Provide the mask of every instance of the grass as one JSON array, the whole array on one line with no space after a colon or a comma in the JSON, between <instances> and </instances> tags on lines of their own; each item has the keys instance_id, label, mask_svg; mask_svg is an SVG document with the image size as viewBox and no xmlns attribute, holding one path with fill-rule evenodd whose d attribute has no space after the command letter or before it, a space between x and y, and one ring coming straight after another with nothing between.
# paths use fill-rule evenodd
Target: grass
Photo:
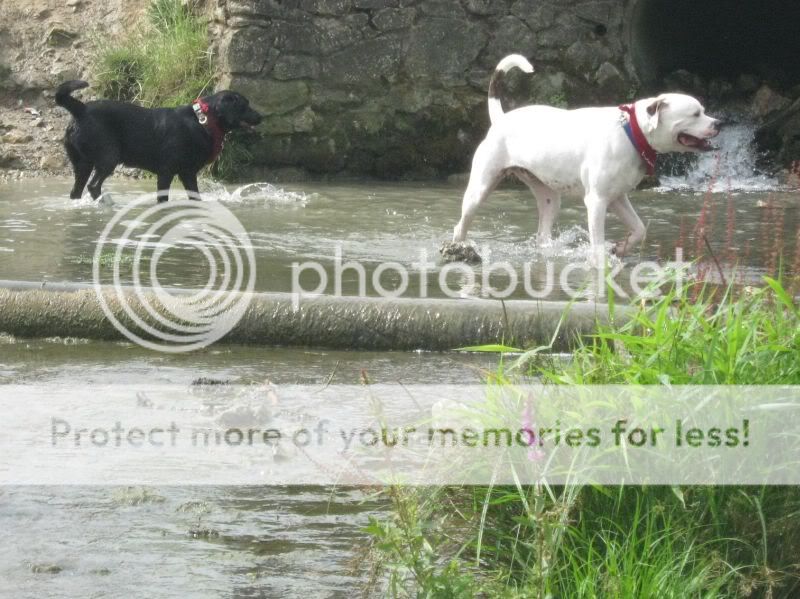
<instances>
[{"instance_id":1,"label":"grass","mask_svg":"<svg viewBox=\"0 0 800 599\"><path fill-rule=\"evenodd\" d=\"M392 487L386 492L393 507L389 517L371 522L369 529L375 539L376 563L383 568L392 597L627 598L698 597L791 598L800 594L800 487L776 486L529 486L518 486ZM575 339L569 359L551 353L552 343L525 351L501 343L463 349L501 354L498 371L487 374L487 385L502 386L532 377L549 385L800 385L800 309L796 297L800 290L800 233L785 225L786 209L770 197L759 212L760 234L757 240L766 274L760 286L745 282L739 262L748 263L751 241L737 247L735 198L729 193L724 207L714 201L711 181L696 225L690 231L683 228L676 243L695 264L695 281L681 289L672 289L655 302L635 301L630 319L616 318L613 294L609 294L610 324L598 326L594 335ZM725 217L724 226L713 237L715 217Z\"/></svg>"},{"instance_id":2,"label":"grass","mask_svg":"<svg viewBox=\"0 0 800 599\"><path fill-rule=\"evenodd\" d=\"M800 490L796 487L639 487L519 486L392 488L387 492L394 509L388 518L370 523L380 564L385 568L392 597L439 597L624 598L740 597L787 598L800 595ZM505 384L518 374L538 377L548 384L800 384L800 307L777 279L765 278L765 285L759 289L715 288L696 285L668 293L653 304L641 304L631 321L600 327L593 337L576 341L576 350L569 361L536 350L503 365L489 377L489 384Z\"/></svg>"},{"instance_id":3,"label":"grass","mask_svg":"<svg viewBox=\"0 0 800 599\"><path fill-rule=\"evenodd\" d=\"M95 77L101 94L107 98L139 103L144 106L174 106L188 103L210 88L214 78L214 65L208 42L206 20L183 5L180 0L154 0L147 9L146 19L126 38L99 40L95 71Z\"/></svg>"},{"instance_id":4,"label":"grass","mask_svg":"<svg viewBox=\"0 0 800 599\"><path fill-rule=\"evenodd\" d=\"M211 167L211 174L218 179L232 181L240 180L242 175L253 162L253 156L246 144L241 141L243 137L252 136L252 133L240 131L235 131L230 134L226 140L223 150L218 158Z\"/></svg>"},{"instance_id":5,"label":"grass","mask_svg":"<svg viewBox=\"0 0 800 599\"><path fill-rule=\"evenodd\" d=\"M653 306L640 309L629 322L617 327L604 325L588 341L580 339L573 359L567 367L553 362L532 364L531 369L550 383L567 384L800 384L800 312L789 294L777 280L767 277L765 288L749 288L739 291L730 285L724 296L717 300L718 289L700 287L699 297L691 298L694 291L691 287L682 293L671 292Z\"/></svg>"}]
</instances>

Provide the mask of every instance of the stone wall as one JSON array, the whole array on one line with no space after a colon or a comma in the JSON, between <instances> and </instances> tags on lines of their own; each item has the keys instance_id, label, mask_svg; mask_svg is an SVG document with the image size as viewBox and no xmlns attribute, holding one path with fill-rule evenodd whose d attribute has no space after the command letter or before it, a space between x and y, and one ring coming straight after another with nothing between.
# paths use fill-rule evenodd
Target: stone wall
<instances>
[{"instance_id":1,"label":"stone wall","mask_svg":"<svg viewBox=\"0 0 800 599\"><path fill-rule=\"evenodd\" d=\"M618 101L633 94L633 78L624 61L623 0L215 0L214 17L222 86L241 91L267 116L257 135L247 140L255 164L279 176L300 169L311 174L366 175L384 178L436 177L467 170L472 153L488 127L486 96L489 76L499 59L513 51L531 58L537 71L533 76L512 78L508 95L520 103L540 102L571 105Z\"/></svg>"}]
</instances>

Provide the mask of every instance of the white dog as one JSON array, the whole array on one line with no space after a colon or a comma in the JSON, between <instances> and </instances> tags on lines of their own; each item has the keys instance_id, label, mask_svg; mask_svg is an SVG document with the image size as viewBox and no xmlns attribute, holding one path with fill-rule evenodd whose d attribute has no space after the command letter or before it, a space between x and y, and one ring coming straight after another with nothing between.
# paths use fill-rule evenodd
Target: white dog
<instances>
[{"instance_id":1,"label":"white dog","mask_svg":"<svg viewBox=\"0 0 800 599\"><path fill-rule=\"evenodd\" d=\"M605 216L608 208L618 215L629 230L628 238L616 244L615 253L622 254L644 238L645 228L628 199L627 193L636 187L647 172L652 173L656 153L677 152L699 152L713 149L708 140L719 133L720 121L705 115L703 106L693 97L680 94L666 94L618 107L587 108L567 110L546 106L527 106L505 113L497 96L498 83L507 71L515 66L527 73L533 73L532 65L521 55L508 55L498 64L490 82L488 103L491 125L486 137L475 151L469 182L463 200L461 219L454 229L453 243L463 242L477 209L506 174L514 174L529 187L537 200L539 217L537 239L541 242L549 241L560 207L563 192L582 192L588 213L588 228L594 261L603 261Z\"/></svg>"}]
</instances>

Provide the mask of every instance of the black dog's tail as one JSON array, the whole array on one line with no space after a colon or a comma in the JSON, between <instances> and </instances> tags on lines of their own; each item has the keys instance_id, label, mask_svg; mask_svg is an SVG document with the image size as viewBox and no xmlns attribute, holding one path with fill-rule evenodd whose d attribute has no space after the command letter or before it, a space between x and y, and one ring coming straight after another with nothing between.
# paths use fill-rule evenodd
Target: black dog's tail
<instances>
[{"instance_id":1,"label":"black dog's tail","mask_svg":"<svg viewBox=\"0 0 800 599\"><path fill-rule=\"evenodd\" d=\"M90 86L86 81L78 80L72 80L63 83L58 87L55 96L55 100L56 104L68 110L75 118L79 118L84 112L86 107L84 103L74 98L70 94L75 91Z\"/></svg>"}]
</instances>

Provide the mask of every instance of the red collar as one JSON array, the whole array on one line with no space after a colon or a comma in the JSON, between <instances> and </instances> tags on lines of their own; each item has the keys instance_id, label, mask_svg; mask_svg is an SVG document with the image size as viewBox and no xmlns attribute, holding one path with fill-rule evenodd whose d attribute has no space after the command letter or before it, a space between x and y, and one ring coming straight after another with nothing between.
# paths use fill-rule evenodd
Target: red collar
<instances>
[{"instance_id":1,"label":"red collar","mask_svg":"<svg viewBox=\"0 0 800 599\"><path fill-rule=\"evenodd\" d=\"M223 149L224 143L225 132L220 125L214 113L209 110L209 106L202 98L197 98L192 106L199 122L211 136L213 144L213 151L207 163L211 163L215 161Z\"/></svg>"},{"instance_id":2,"label":"red collar","mask_svg":"<svg viewBox=\"0 0 800 599\"><path fill-rule=\"evenodd\" d=\"M639 125L637 118L634 104L619 105L619 109L629 115L627 122L622 125L624 129L635 149L642 159L646 166L647 175L654 175L657 154L645 137Z\"/></svg>"}]
</instances>

